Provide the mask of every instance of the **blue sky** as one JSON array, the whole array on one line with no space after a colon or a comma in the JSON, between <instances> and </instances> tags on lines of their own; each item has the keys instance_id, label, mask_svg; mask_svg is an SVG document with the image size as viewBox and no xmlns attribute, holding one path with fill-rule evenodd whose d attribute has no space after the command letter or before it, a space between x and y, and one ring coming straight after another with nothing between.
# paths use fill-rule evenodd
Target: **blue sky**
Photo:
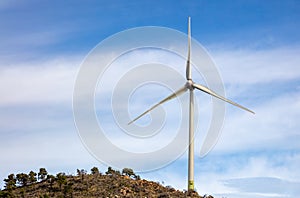
<instances>
[{"instance_id":1,"label":"blue sky","mask_svg":"<svg viewBox=\"0 0 300 198\"><path fill-rule=\"evenodd\" d=\"M76 75L85 56L100 42L111 35L129 28L144 26L162 26L186 32L187 17L192 16L192 36L206 48L214 60L222 77L228 97L254 110L256 115L252 116L227 106L226 117L221 136L214 150L204 158L199 157L201 139L196 139L195 184L199 194L209 193L219 197L295 197L299 194L300 172L298 168L300 164L299 130L300 96L300 48L299 44L300 26L300 3L296 1L180 1L163 1L159 2L147 1L65 1L51 1L45 2L30 0L25 2L2 0L0 4L0 80L1 84L0 111L0 148L1 154L0 165L0 183L3 187L3 180L9 173L28 172L44 166L52 173L60 171L74 174L77 168L89 169L96 165L104 172L107 167L94 159L81 143L74 124L72 109L72 95ZM168 166L155 171L140 173L143 177L182 189L186 189L186 154ZM209 101L209 97L196 94L200 101ZM153 102L144 97L145 102L139 111L149 106L148 102ZM202 114L209 115L204 109Z\"/></svg>"}]
</instances>

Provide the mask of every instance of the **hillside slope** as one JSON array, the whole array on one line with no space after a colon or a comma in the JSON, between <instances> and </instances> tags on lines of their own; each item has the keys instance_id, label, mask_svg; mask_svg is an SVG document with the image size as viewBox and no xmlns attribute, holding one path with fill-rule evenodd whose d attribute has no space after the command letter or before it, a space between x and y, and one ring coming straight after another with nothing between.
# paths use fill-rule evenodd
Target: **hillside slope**
<instances>
[{"instance_id":1,"label":"hillside slope","mask_svg":"<svg viewBox=\"0 0 300 198\"><path fill-rule=\"evenodd\" d=\"M63 174L65 173L60 173L55 176L49 175L41 181L32 183L28 183L20 185L20 183L12 188L0 191L0 197L12 197L21 198L26 197L46 198L50 197L57 198L63 197L78 198L107 197L111 198L126 197L134 197L161 198L174 197L179 198L187 197L202 198L196 192L190 193L180 191L170 187L165 187L156 182L145 180L134 174L123 173L121 175L119 171L108 171L105 175L98 172L91 174L87 174L86 171L78 172L77 176Z\"/></svg>"}]
</instances>

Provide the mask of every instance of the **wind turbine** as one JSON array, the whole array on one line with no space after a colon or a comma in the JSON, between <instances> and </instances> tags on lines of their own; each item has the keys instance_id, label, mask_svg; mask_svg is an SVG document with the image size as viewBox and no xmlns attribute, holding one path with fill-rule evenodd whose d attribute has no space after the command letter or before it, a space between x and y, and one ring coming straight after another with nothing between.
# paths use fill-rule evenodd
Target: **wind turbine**
<instances>
[{"instance_id":1,"label":"wind turbine","mask_svg":"<svg viewBox=\"0 0 300 198\"><path fill-rule=\"evenodd\" d=\"M146 111L144 112L128 123L128 125L131 124L152 110L158 106L182 94L188 90L190 94L189 107L189 139L188 162L188 191L194 191L194 138L193 140L194 134L194 89L199 90L219 99L231 104L242 109L254 114L254 112L245 107L242 106L224 97L219 95L207 87L199 84L194 83L192 79L191 70L190 60L191 56L191 19L189 16L188 21L188 49L186 67L186 79L187 81L184 86L179 89L175 92L159 102Z\"/></svg>"}]
</instances>

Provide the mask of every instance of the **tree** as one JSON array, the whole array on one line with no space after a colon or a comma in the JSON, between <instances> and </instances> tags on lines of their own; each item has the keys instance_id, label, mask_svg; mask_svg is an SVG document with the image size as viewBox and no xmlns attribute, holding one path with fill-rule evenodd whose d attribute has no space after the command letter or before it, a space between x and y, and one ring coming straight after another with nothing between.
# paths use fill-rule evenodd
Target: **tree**
<instances>
[{"instance_id":1,"label":"tree","mask_svg":"<svg viewBox=\"0 0 300 198\"><path fill-rule=\"evenodd\" d=\"M93 167L91 170L91 174L96 175L98 175L100 173L98 168L97 167Z\"/></svg>"},{"instance_id":2,"label":"tree","mask_svg":"<svg viewBox=\"0 0 300 198\"><path fill-rule=\"evenodd\" d=\"M122 170L122 174L125 175L130 176L128 177L134 176L135 178L135 174L133 170L134 169L129 168L125 168Z\"/></svg>"},{"instance_id":3,"label":"tree","mask_svg":"<svg viewBox=\"0 0 300 198\"><path fill-rule=\"evenodd\" d=\"M77 171L77 175L80 176L82 181L84 180L84 177L87 173L87 171L83 169L79 170L78 168Z\"/></svg>"},{"instance_id":4,"label":"tree","mask_svg":"<svg viewBox=\"0 0 300 198\"><path fill-rule=\"evenodd\" d=\"M64 183L65 185L67 181L65 173L58 173L56 176L56 178L60 188L60 190L62 190L62 186Z\"/></svg>"},{"instance_id":5,"label":"tree","mask_svg":"<svg viewBox=\"0 0 300 198\"><path fill-rule=\"evenodd\" d=\"M140 180L141 179L140 176L135 174L134 178L137 180Z\"/></svg>"},{"instance_id":6,"label":"tree","mask_svg":"<svg viewBox=\"0 0 300 198\"><path fill-rule=\"evenodd\" d=\"M32 184L36 183L37 181L36 175L37 177L37 175L38 174L32 171L30 171L28 175L29 177L29 183Z\"/></svg>"},{"instance_id":7,"label":"tree","mask_svg":"<svg viewBox=\"0 0 300 198\"><path fill-rule=\"evenodd\" d=\"M38 175L38 179L42 181L44 181L47 177L48 173L46 169L44 168L40 168Z\"/></svg>"},{"instance_id":8,"label":"tree","mask_svg":"<svg viewBox=\"0 0 300 198\"><path fill-rule=\"evenodd\" d=\"M111 168L113 167L108 167L108 169L105 173L108 175L120 175L120 171L117 170L117 171L113 169Z\"/></svg>"},{"instance_id":9,"label":"tree","mask_svg":"<svg viewBox=\"0 0 300 198\"><path fill-rule=\"evenodd\" d=\"M14 174L10 174L7 179L4 179L5 185L5 190L6 188L9 192L10 191L16 188L16 179Z\"/></svg>"},{"instance_id":10,"label":"tree","mask_svg":"<svg viewBox=\"0 0 300 198\"><path fill-rule=\"evenodd\" d=\"M17 183L21 186L26 186L28 184L29 180L29 176L27 174L23 173L20 173L16 175Z\"/></svg>"},{"instance_id":11,"label":"tree","mask_svg":"<svg viewBox=\"0 0 300 198\"><path fill-rule=\"evenodd\" d=\"M112 173L113 169L109 166L107 171L105 173L108 175Z\"/></svg>"}]
</instances>

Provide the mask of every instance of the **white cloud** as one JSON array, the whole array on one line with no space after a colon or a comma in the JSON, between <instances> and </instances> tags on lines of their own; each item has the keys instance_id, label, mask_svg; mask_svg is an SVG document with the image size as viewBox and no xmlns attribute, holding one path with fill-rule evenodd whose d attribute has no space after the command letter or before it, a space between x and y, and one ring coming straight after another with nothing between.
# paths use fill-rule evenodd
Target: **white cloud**
<instances>
[{"instance_id":1,"label":"white cloud","mask_svg":"<svg viewBox=\"0 0 300 198\"><path fill-rule=\"evenodd\" d=\"M1 106L12 105L22 105L30 103L42 104L44 103L71 102L72 98L73 86L75 79L77 70L77 66L79 66L79 62L73 59L66 60L64 59L57 59L48 61L15 65L13 66L2 65L0 68L0 84L2 85L0 89L1 93L0 104Z\"/></svg>"},{"instance_id":2,"label":"white cloud","mask_svg":"<svg viewBox=\"0 0 300 198\"><path fill-rule=\"evenodd\" d=\"M231 186L237 188L240 192L245 193L249 193L249 195L256 195L256 194L269 197L293 197L297 196L300 192L298 188L300 182L292 182L285 180L277 178L271 177L255 177L253 178L244 178L228 180L223 183L227 186Z\"/></svg>"},{"instance_id":3,"label":"white cloud","mask_svg":"<svg viewBox=\"0 0 300 198\"><path fill-rule=\"evenodd\" d=\"M300 97L299 93L289 94L282 94L282 95L269 99L268 102L263 103L253 108L256 112L256 115L247 114L243 112L237 112L237 110L230 110L227 114L225 123L221 137L215 149L220 152L234 151L238 152L242 150L279 149L299 149L298 141L300 137L299 138L298 130L300 126L298 121L300 105Z\"/></svg>"},{"instance_id":4,"label":"white cloud","mask_svg":"<svg viewBox=\"0 0 300 198\"><path fill-rule=\"evenodd\" d=\"M300 53L300 49L297 45L293 47L286 47L257 50L233 49L227 49L222 48L212 53L213 58L220 70L222 76L226 84L251 85L255 84L272 82L281 81L286 81L290 80L299 79L300 75L299 65L300 61L300 57L297 55Z\"/></svg>"}]
</instances>

